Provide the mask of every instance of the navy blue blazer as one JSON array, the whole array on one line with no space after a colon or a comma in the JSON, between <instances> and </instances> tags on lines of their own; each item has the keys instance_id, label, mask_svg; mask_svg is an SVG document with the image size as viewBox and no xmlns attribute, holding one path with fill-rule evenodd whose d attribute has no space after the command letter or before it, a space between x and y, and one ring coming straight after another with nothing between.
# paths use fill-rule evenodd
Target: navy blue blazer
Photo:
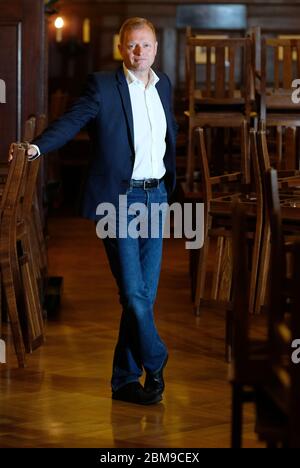
<instances>
[{"instance_id":1,"label":"navy blue blazer","mask_svg":"<svg viewBox=\"0 0 300 468\"><path fill-rule=\"evenodd\" d=\"M39 136L32 143L38 145L42 154L53 151L61 147L74 137L82 127L87 125L91 141L92 155L83 203L82 215L93 220L97 220L96 209L100 202L109 202L118 205L118 195L126 193L132 174L135 157L134 144L133 117L128 85L122 67L116 72L100 72L89 75L84 93L64 115L54 122ZM166 169L165 183L169 196L173 192L176 183L175 162L175 150L177 126L172 111L171 85L168 77L163 73L158 73L159 80L156 85L165 113L167 123L166 150L164 157L164 162Z\"/></svg>"}]
</instances>

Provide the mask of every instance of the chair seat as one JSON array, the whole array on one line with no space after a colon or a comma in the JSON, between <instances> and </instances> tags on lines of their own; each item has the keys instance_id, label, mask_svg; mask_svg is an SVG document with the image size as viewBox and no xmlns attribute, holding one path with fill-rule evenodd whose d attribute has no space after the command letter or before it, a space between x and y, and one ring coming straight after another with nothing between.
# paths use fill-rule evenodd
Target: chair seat
<instances>
[{"instance_id":1,"label":"chair seat","mask_svg":"<svg viewBox=\"0 0 300 468\"><path fill-rule=\"evenodd\" d=\"M207 96L207 92L204 90L199 89L195 89L194 95L196 101L199 100L204 103L212 103L216 105L221 104L219 105L224 105L224 104L228 105L235 104L244 105L245 101L246 100L242 97L241 92L239 89L235 89L233 93L233 97L230 98L226 96L222 98L221 98L214 96L213 97Z\"/></svg>"},{"instance_id":2,"label":"chair seat","mask_svg":"<svg viewBox=\"0 0 300 468\"><path fill-rule=\"evenodd\" d=\"M207 126L218 127L229 127L240 126L245 119L245 115L241 112L221 112L217 111L213 112L198 112L191 116L189 111L185 111L185 115L193 121L193 126L197 127L198 126L203 127Z\"/></svg>"},{"instance_id":3,"label":"chair seat","mask_svg":"<svg viewBox=\"0 0 300 468\"><path fill-rule=\"evenodd\" d=\"M287 127L300 126L300 106L298 109L298 114L297 112L293 113L288 112L288 113L271 112L267 112L267 126L277 126L275 125L282 126L283 124ZM295 109L296 110L294 105L293 109ZM288 109L291 110L292 108Z\"/></svg>"},{"instance_id":4,"label":"chair seat","mask_svg":"<svg viewBox=\"0 0 300 468\"><path fill-rule=\"evenodd\" d=\"M232 216L232 204L238 201L242 202L245 206L246 210L246 216L256 216L257 212L257 200L255 194L253 194L252 198L250 194L236 193L231 195L227 195L213 199L210 204L210 214L227 214L228 216Z\"/></svg>"},{"instance_id":5,"label":"chair seat","mask_svg":"<svg viewBox=\"0 0 300 468\"><path fill-rule=\"evenodd\" d=\"M266 93L266 105L267 109L292 109L300 111L300 104L297 104L292 101L292 93L294 92L293 88L287 89L280 88L276 90L271 88L267 88Z\"/></svg>"}]
</instances>

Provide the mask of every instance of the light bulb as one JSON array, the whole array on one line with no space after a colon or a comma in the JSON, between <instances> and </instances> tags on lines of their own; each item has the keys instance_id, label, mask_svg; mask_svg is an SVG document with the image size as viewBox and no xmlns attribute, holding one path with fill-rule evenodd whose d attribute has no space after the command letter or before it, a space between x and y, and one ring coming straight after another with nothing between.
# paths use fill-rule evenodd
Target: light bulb
<instances>
[{"instance_id":1,"label":"light bulb","mask_svg":"<svg viewBox=\"0 0 300 468\"><path fill-rule=\"evenodd\" d=\"M64 25L64 21L62 17L57 17L54 24L56 29L60 29L63 28Z\"/></svg>"}]
</instances>

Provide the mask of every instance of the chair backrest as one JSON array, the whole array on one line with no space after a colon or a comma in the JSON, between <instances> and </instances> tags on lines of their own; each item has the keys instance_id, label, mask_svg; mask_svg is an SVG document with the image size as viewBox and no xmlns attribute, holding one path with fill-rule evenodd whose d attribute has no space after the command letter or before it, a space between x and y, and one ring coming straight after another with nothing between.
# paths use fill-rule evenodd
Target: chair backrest
<instances>
[{"instance_id":1,"label":"chair backrest","mask_svg":"<svg viewBox=\"0 0 300 468\"><path fill-rule=\"evenodd\" d=\"M189 107L190 115L195 114L195 105L198 105L201 111L201 104L206 105L210 105L214 104L224 106L243 105L246 117L250 115L250 99L251 59L251 38L206 39L190 36L187 38L189 77Z\"/></svg>"},{"instance_id":2,"label":"chair backrest","mask_svg":"<svg viewBox=\"0 0 300 468\"><path fill-rule=\"evenodd\" d=\"M23 212L22 214L25 219L27 219L31 216L31 212L34 199L38 175L40 167L40 157L35 160L31 161L27 164L26 171L26 175L24 178L24 188L22 208ZM42 114L36 120L35 130L29 141L33 139L35 135L39 135L45 127L46 120L46 116Z\"/></svg>"},{"instance_id":3,"label":"chair backrest","mask_svg":"<svg viewBox=\"0 0 300 468\"><path fill-rule=\"evenodd\" d=\"M26 145L14 143L11 147L13 158L9 164L8 173L4 189L1 200L1 206L0 213L1 217L0 228L0 260L2 277L1 280L6 299L8 315L9 315L15 349L19 366L24 368L25 362L25 352L23 340L23 335L21 330L22 324L17 312L17 303L20 299L20 295L15 291L15 284L19 284L18 269L16 255L16 240L17 210L20 203L22 182L27 161L25 154L26 150ZM22 311L24 311L24 303L22 303Z\"/></svg>"},{"instance_id":4,"label":"chair backrest","mask_svg":"<svg viewBox=\"0 0 300 468\"><path fill-rule=\"evenodd\" d=\"M3 192L1 199L1 217L4 213L7 215L12 216L19 205L20 201L21 193L21 189L24 178L25 168L26 170L27 159L25 155L26 149L26 145L19 143L14 143L11 147L13 154L13 158L9 166L8 174Z\"/></svg>"},{"instance_id":5,"label":"chair backrest","mask_svg":"<svg viewBox=\"0 0 300 468\"><path fill-rule=\"evenodd\" d=\"M263 37L261 43L261 75L260 98L260 118L266 120L268 110L279 112L288 110L291 112L300 112L300 104L292 101L292 97L293 89L292 84L293 80L299 78L300 74L300 39L289 39L267 38Z\"/></svg>"},{"instance_id":6,"label":"chair backrest","mask_svg":"<svg viewBox=\"0 0 300 468\"><path fill-rule=\"evenodd\" d=\"M200 169L203 188L204 199L209 203L213 195L213 186L235 181L240 182L240 186L239 190L248 190L250 175L250 166L251 162L250 160L249 131L247 122L245 118L240 127L233 127L229 130L240 130L240 155L239 166L236 171L232 172L228 171L218 176L210 176L209 161L207 151L207 147L205 139L205 129L200 127L196 128L193 133L193 143L195 141L196 155L200 163ZM257 186L256 171L254 174L254 185Z\"/></svg>"},{"instance_id":7,"label":"chair backrest","mask_svg":"<svg viewBox=\"0 0 300 468\"><path fill-rule=\"evenodd\" d=\"M275 92L281 89L291 90L291 84L294 78L298 78L300 75L300 39L289 39L267 38L262 38L262 46L261 50L262 56L262 71L266 85L270 85L274 90Z\"/></svg>"},{"instance_id":8,"label":"chair backrest","mask_svg":"<svg viewBox=\"0 0 300 468\"><path fill-rule=\"evenodd\" d=\"M285 121L283 116L283 119L271 125L267 124L267 126L265 121L260 121L260 131L258 132L259 148L259 154L261 165L262 174L271 167L273 167L278 170L294 171L299 169L299 147L298 149L300 127L292 126Z\"/></svg>"},{"instance_id":9,"label":"chair backrest","mask_svg":"<svg viewBox=\"0 0 300 468\"><path fill-rule=\"evenodd\" d=\"M253 100L257 99L257 92L261 87L261 26L251 26L248 31L248 35L251 39L251 97Z\"/></svg>"},{"instance_id":10,"label":"chair backrest","mask_svg":"<svg viewBox=\"0 0 300 468\"><path fill-rule=\"evenodd\" d=\"M36 117L34 116L32 116L28 118L25 123L23 135L23 141L28 142L29 142L33 139L35 135L36 123Z\"/></svg>"},{"instance_id":11,"label":"chair backrest","mask_svg":"<svg viewBox=\"0 0 300 468\"><path fill-rule=\"evenodd\" d=\"M254 65L253 69L259 74L261 71L261 27L259 26L254 26L249 28L248 34L252 41L252 65Z\"/></svg>"}]
</instances>

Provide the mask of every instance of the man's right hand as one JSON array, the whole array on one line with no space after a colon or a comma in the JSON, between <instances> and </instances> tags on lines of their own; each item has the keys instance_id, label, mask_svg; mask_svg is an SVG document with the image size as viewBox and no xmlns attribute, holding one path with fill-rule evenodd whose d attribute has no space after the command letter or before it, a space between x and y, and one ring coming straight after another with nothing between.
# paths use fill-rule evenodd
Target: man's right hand
<instances>
[{"instance_id":1,"label":"man's right hand","mask_svg":"<svg viewBox=\"0 0 300 468\"><path fill-rule=\"evenodd\" d=\"M38 153L37 149L34 146L30 145L29 144L28 150L27 148L26 155L30 158L35 157ZM11 146L9 153L9 158L8 160L9 162L12 161L13 157L13 146Z\"/></svg>"}]
</instances>

